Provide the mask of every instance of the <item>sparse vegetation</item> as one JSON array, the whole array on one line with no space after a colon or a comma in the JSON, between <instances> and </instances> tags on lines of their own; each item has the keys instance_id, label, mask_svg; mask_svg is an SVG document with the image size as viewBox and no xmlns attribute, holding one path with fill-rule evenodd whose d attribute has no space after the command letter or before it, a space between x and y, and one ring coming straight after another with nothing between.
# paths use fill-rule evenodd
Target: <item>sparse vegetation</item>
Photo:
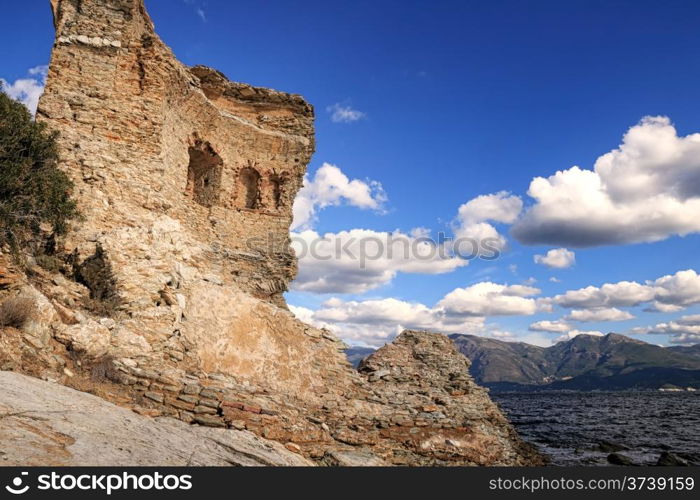
<instances>
[{"instance_id":1,"label":"sparse vegetation","mask_svg":"<svg viewBox=\"0 0 700 500\"><path fill-rule=\"evenodd\" d=\"M38 266L39 266L45 270L53 273L57 273L62 270L65 263L60 259L53 255L41 254L37 255L35 259Z\"/></svg>"},{"instance_id":2,"label":"sparse vegetation","mask_svg":"<svg viewBox=\"0 0 700 500\"><path fill-rule=\"evenodd\" d=\"M75 203L70 196L73 185L65 173L57 168L58 160L57 133L49 131L43 123L36 122L24 105L13 100L0 91L0 245L8 245L17 257L22 249L36 252L41 249L43 240L65 233L70 220L76 218L78 213Z\"/></svg>"},{"instance_id":3,"label":"sparse vegetation","mask_svg":"<svg viewBox=\"0 0 700 500\"><path fill-rule=\"evenodd\" d=\"M4 300L0 305L0 327L8 327L21 328L29 319L36 306L35 301L26 297L11 297Z\"/></svg>"},{"instance_id":4,"label":"sparse vegetation","mask_svg":"<svg viewBox=\"0 0 700 500\"><path fill-rule=\"evenodd\" d=\"M91 379L96 382L106 382L108 383L118 378L119 373L114 364L114 358L110 355L106 355L95 360L87 366Z\"/></svg>"}]
</instances>

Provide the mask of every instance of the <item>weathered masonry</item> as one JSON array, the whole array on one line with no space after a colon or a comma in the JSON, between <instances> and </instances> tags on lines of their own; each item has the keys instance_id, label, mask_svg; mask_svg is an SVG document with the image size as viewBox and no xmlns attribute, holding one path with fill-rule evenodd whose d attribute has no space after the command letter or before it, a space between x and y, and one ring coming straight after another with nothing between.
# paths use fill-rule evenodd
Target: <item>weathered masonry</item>
<instances>
[{"instance_id":1,"label":"weathered masonry","mask_svg":"<svg viewBox=\"0 0 700 500\"><path fill-rule=\"evenodd\" d=\"M0 367L27 373L91 392L148 416L170 416L188 423L247 431L324 464L467 465L518 465L542 463L540 457L521 441L484 389L477 387L467 373L468 362L443 335L408 331L364 362L361 373L351 368L343 353L344 345L330 331L302 323L287 309L282 293L296 273L296 259L288 244L293 202L314 149L313 108L300 96L228 81L218 70L183 66L156 34L142 0L51 0L57 32L45 91L36 116L60 133L61 166L75 182L74 196L84 217L54 248L55 269L34 267L29 275L14 268L7 256L0 253L0 300L15 294L36 305L24 327L0 327Z\"/></svg>"},{"instance_id":2,"label":"weathered masonry","mask_svg":"<svg viewBox=\"0 0 700 500\"><path fill-rule=\"evenodd\" d=\"M83 233L103 233L105 226L152 226L156 213L178 222L191 239L207 249L207 259L217 262L212 270L224 283L231 281L258 297L282 305L281 294L296 273L295 260L287 244L293 202L314 149L313 108L300 96L229 81L222 73L203 66L188 68L178 62L156 35L140 0L89 1L56 0L52 2L57 33L46 90L37 116L62 131L61 140L63 164L76 183L80 206L87 216ZM130 259L131 265L116 267L116 290L129 289L131 278L142 273L138 260ZM126 252L116 240L99 242L106 260L118 259ZM281 242L274 249L256 248L252 253L247 242L256 238ZM81 259L94 255L96 249L76 244ZM146 294L158 293L167 280L151 288Z\"/></svg>"}]
</instances>

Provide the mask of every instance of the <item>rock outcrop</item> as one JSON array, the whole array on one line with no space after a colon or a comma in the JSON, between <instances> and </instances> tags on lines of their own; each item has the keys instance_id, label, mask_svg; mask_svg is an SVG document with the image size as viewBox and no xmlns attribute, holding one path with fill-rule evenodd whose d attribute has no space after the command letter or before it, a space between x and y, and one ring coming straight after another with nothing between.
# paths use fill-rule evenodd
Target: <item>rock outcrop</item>
<instances>
[{"instance_id":1,"label":"rock outcrop","mask_svg":"<svg viewBox=\"0 0 700 500\"><path fill-rule=\"evenodd\" d=\"M26 273L12 267L11 261L0 253L0 301L21 297L35 304L26 321L0 327L0 369L26 373L91 393L148 417L165 417L226 432L242 430L282 444L290 452L326 465L389 464L424 465L481 464L522 465L540 463L540 457L521 442L503 416L466 374L466 362L444 336L408 331L392 346L383 348L364 363L360 374L343 357L344 345L329 332L301 323L288 311L282 295L296 271L296 260L288 244L292 203L314 148L313 108L299 96L232 82L212 68L183 66L157 36L141 0L51 0L57 33L44 95L40 100L37 118L60 132L61 166L75 182L74 196L85 219L53 246L52 267L30 262Z\"/></svg>"},{"instance_id":2,"label":"rock outcrop","mask_svg":"<svg viewBox=\"0 0 700 500\"><path fill-rule=\"evenodd\" d=\"M538 459L531 447L521 442L515 431L495 403L490 400L487 390L475 384L468 372L469 362L445 335L405 330L394 342L383 347L360 363L359 371L367 376L376 398L388 398L385 403L393 408L390 421L382 424L386 426L386 434L406 444L415 453L427 452L435 464L445 464L457 460L462 463L476 465L527 463L523 458Z\"/></svg>"},{"instance_id":3,"label":"rock outcrop","mask_svg":"<svg viewBox=\"0 0 700 500\"><path fill-rule=\"evenodd\" d=\"M55 384L11 372L0 372L0 433L2 444L0 448L0 466L229 466L309 466L313 464L280 444L260 438L247 431L226 430L187 425L178 420L167 418L152 419L111 404L98 397Z\"/></svg>"}]
</instances>

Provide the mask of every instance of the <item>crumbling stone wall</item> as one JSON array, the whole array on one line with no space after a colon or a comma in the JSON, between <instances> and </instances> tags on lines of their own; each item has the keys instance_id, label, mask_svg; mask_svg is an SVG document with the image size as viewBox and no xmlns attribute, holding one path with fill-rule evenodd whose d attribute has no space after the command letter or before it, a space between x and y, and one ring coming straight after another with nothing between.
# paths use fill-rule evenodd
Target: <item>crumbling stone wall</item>
<instances>
[{"instance_id":1,"label":"crumbling stone wall","mask_svg":"<svg viewBox=\"0 0 700 500\"><path fill-rule=\"evenodd\" d=\"M190 238L193 263L164 254L147 256L157 264L144 282L138 256L115 271L126 311L141 310L145 296L157 294L179 264L195 267L202 275L213 273L224 283L233 283L254 296L283 305L282 294L297 270L287 241L293 201L314 148L312 107L299 96L229 81L220 72L204 67L188 68L179 63L156 35L141 0L54 0L52 4L57 34L45 92L37 116L62 132L60 141L63 166L77 184L77 196L87 221L66 245L76 247L83 259L94 253L94 242L100 242L109 260L113 254L133 254L132 250L109 238L114 227L132 226L149 230L157 216L180 223L180 230ZM261 244L252 250L248 244L252 238L280 241L274 251ZM265 263L264 275L248 264L250 252ZM132 287L136 279L143 285Z\"/></svg>"},{"instance_id":2,"label":"crumbling stone wall","mask_svg":"<svg viewBox=\"0 0 700 500\"><path fill-rule=\"evenodd\" d=\"M344 345L329 332L299 322L287 309L281 294L297 270L288 240L292 203L313 150L313 108L298 96L228 81L220 72L204 67L185 68L156 35L141 0L51 0L57 33L45 91L36 116L60 132L61 165L76 182L75 196L85 219L55 249L65 260L61 274L30 263L27 274L14 270L0 252L0 301L19 294L34 301L37 309L22 327L0 328L0 369L21 371L90 392L149 416L168 415L192 424L248 430L325 464L482 464L540 464L540 457L523 444L484 390L475 386L466 372L468 364L444 336L409 331L364 364L362 373L353 371L343 355ZM248 248L249 239L257 239L258 248Z\"/></svg>"}]
</instances>

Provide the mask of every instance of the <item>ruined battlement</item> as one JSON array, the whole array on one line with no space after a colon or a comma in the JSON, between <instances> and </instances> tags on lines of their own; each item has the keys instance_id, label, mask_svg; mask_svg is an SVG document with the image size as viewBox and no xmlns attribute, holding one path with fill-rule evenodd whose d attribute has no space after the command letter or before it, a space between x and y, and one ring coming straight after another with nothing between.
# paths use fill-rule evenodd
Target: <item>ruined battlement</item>
<instances>
[{"instance_id":1,"label":"ruined battlement","mask_svg":"<svg viewBox=\"0 0 700 500\"><path fill-rule=\"evenodd\" d=\"M92 257L98 245L107 262L124 260L114 267L115 288L125 308L136 302L139 310L148 299L138 294L159 294L178 267L195 265L202 275L213 275L222 283L233 283L259 298L283 305L281 296L296 273L296 260L287 243L293 202L314 149L313 108L300 96L229 81L221 72L201 66L189 68L181 64L156 34L141 0L111 0L97 1L53 0L52 5L57 33L45 93L40 102L38 117L59 131L63 167L77 184L76 197L88 221L65 250L77 252L79 262ZM163 225L178 233L187 250L177 259L171 254L141 256L113 234L129 226L137 241L147 241ZM251 247L249 241L258 238L283 242L274 249ZM138 277L139 287L132 286L133 277Z\"/></svg>"},{"instance_id":2,"label":"ruined battlement","mask_svg":"<svg viewBox=\"0 0 700 500\"><path fill-rule=\"evenodd\" d=\"M266 449L277 449L283 463L307 463L307 457L329 465L518 465L542 463L541 458L521 440L485 391L474 384L467 372L468 363L444 335L410 331L363 363L361 373L351 368L343 353L345 345L330 332L300 322L286 307L282 294L296 272L296 258L288 245L293 202L314 149L313 108L300 96L228 81L221 72L201 66L189 68L180 63L157 36L141 0L51 0L57 32L46 87L36 117L59 132L60 166L75 182L73 195L84 217L51 248L52 268L34 265L25 273L0 248L0 301L26 305L23 321L0 327L0 368L44 378L97 395L149 417L166 416L191 424L232 430L227 439L244 439L234 433L245 429L248 442L278 441ZM67 456L75 462L80 454L66 447ZM14 377L4 377L41 390ZM104 463L120 463L114 455Z\"/></svg>"}]
</instances>

